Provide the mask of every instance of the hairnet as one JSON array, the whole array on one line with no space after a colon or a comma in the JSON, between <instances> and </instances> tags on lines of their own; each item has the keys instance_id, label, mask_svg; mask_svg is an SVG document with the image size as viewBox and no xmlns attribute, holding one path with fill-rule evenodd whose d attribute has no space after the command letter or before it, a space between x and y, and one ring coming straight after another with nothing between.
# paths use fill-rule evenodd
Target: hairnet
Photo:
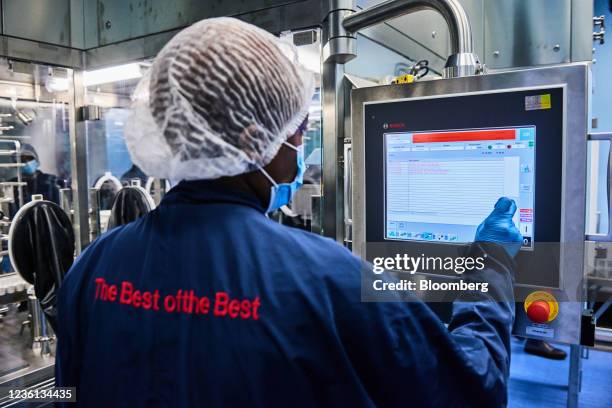
<instances>
[{"instance_id":1,"label":"hairnet","mask_svg":"<svg viewBox=\"0 0 612 408\"><path fill-rule=\"evenodd\" d=\"M212 179L224 176L232 176L255 170L271 162L284 141L296 132L308 113L308 107L314 91L314 75L298 63L295 47L254 26L232 18L216 18L201 21L177 34L162 50L137 87L133 100L133 112L126 125L126 142L133 161L148 175L174 180L187 179Z\"/></svg>"},{"instance_id":2,"label":"hairnet","mask_svg":"<svg viewBox=\"0 0 612 408\"><path fill-rule=\"evenodd\" d=\"M23 158L27 156L32 157L36 160L40 160L38 154L36 150L31 144L25 143L21 145L20 150L20 154Z\"/></svg>"}]
</instances>

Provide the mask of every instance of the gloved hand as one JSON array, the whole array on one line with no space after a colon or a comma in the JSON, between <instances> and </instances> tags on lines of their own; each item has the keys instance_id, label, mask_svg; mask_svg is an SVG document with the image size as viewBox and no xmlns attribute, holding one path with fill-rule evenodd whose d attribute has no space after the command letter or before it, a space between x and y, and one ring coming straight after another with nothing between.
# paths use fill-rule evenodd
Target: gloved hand
<instances>
[{"instance_id":1,"label":"gloved hand","mask_svg":"<svg viewBox=\"0 0 612 408\"><path fill-rule=\"evenodd\" d=\"M512 219L516 211L517 207L514 201L506 197L502 197L497 202L492 212L479 226L476 232L475 241L493 242L499 244L505 248L508 254L512 257L516 256L522 245L523 238Z\"/></svg>"}]
</instances>

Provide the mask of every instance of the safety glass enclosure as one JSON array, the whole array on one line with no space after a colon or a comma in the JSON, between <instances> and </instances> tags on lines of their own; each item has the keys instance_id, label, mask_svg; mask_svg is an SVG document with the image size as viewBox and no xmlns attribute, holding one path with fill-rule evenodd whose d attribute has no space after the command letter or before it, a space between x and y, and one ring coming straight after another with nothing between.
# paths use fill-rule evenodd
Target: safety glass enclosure
<instances>
[{"instance_id":1,"label":"safety glass enclosure","mask_svg":"<svg viewBox=\"0 0 612 408\"><path fill-rule=\"evenodd\" d=\"M34 201L43 200L53 203L68 221L74 215L68 206L65 215L60 208L63 198L68 196L72 182L71 136L73 130L73 71L68 69L5 59L0 59L0 229L1 233L0 266L0 385L17 377L30 378L52 369L54 342L54 334L43 317L39 302L34 293L33 274L40 270L23 264L17 269L15 262L17 255L28 243L16 238L14 232L18 223L28 229L27 221L22 221L19 216L25 208L32 205ZM52 230L50 235L35 238L43 245L54 235Z\"/></svg>"},{"instance_id":2,"label":"safety glass enclosure","mask_svg":"<svg viewBox=\"0 0 612 408\"><path fill-rule=\"evenodd\" d=\"M286 225L319 233L321 232L321 209L320 205L322 177L322 110L321 87L321 50L320 29L281 33L280 39L296 46L298 60L303 66L315 75L315 90L310 103L308 115L308 122L302 136L306 169L304 176L303 186L297 191L290 204L273 213L271 217Z\"/></svg>"},{"instance_id":3,"label":"safety glass enclosure","mask_svg":"<svg viewBox=\"0 0 612 408\"><path fill-rule=\"evenodd\" d=\"M124 128L130 114L130 103L131 97L141 77L151 65L150 61L143 61L110 67L85 72L83 80L85 88L85 100L86 106L83 112L83 118L85 122L87 169L87 184L89 188L90 228L90 239L92 240L107 230L114 200L120 190L125 186L138 186L143 188L157 204L170 186L166 180L157 180L147 175L131 161L124 137Z\"/></svg>"}]
</instances>

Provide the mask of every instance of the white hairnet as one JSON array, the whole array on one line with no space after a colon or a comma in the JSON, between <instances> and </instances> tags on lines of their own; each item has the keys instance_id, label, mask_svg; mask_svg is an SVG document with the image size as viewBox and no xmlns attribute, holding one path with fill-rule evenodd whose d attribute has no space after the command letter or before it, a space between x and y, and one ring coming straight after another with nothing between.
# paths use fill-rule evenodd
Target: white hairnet
<instances>
[{"instance_id":1,"label":"white hairnet","mask_svg":"<svg viewBox=\"0 0 612 408\"><path fill-rule=\"evenodd\" d=\"M201 21L177 34L162 50L137 87L132 104L133 111L126 125L125 134L127 146L133 160L147 175L174 180L188 179L211 179L245 173L266 165L273 159L283 142L296 132L307 116L309 104L314 91L314 75L298 63L296 48L263 30L233 18L216 18Z\"/></svg>"}]
</instances>

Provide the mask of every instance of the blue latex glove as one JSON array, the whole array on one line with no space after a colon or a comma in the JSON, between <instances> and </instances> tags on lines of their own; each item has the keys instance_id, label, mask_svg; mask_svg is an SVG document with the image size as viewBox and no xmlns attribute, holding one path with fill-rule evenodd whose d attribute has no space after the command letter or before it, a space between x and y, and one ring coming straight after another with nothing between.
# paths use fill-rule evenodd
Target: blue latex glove
<instances>
[{"instance_id":1,"label":"blue latex glove","mask_svg":"<svg viewBox=\"0 0 612 408\"><path fill-rule=\"evenodd\" d=\"M514 201L505 197L501 197L497 202L492 212L479 226L476 232L475 241L493 242L502 245L511 257L515 257L522 245L523 238L512 219L516 211L517 207Z\"/></svg>"}]
</instances>

